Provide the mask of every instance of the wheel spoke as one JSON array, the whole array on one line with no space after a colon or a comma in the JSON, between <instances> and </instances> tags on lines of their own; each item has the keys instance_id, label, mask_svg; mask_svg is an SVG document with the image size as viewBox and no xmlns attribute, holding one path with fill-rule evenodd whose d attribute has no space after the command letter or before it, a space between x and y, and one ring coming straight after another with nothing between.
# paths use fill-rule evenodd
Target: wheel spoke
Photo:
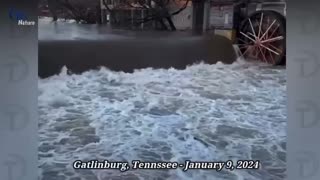
<instances>
[{"instance_id":1,"label":"wheel spoke","mask_svg":"<svg viewBox=\"0 0 320 180\"><path fill-rule=\"evenodd\" d=\"M268 37L268 34L267 33L265 34L266 31L264 32L263 33L262 36L260 37L260 40L266 39L266 36ZM269 16L267 16L267 23L265 24L266 26L269 27L270 24L270 17ZM264 29L266 29L264 28ZM265 27L265 26L264 26ZM264 34L265 34L265 35Z\"/></svg>"},{"instance_id":2,"label":"wheel spoke","mask_svg":"<svg viewBox=\"0 0 320 180\"><path fill-rule=\"evenodd\" d=\"M263 51L260 45L259 47L258 45L261 55L262 53L263 61L267 63L267 60Z\"/></svg>"},{"instance_id":3,"label":"wheel spoke","mask_svg":"<svg viewBox=\"0 0 320 180\"><path fill-rule=\"evenodd\" d=\"M246 37L250 40L254 42L256 41L250 37L246 34L242 32L240 32L242 35Z\"/></svg>"},{"instance_id":4,"label":"wheel spoke","mask_svg":"<svg viewBox=\"0 0 320 180\"><path fill-rule=\"evenodd\" d=\"M253 53L254 51L253 55L254 53L254 58L257 59L259 59L259 51L258 46L254 46L254 48Z\"/></svg>"},{"instance_id":5,"label":"wheel spoke","mask_svg":"<svg viewBox=\"0 0 320 180\"><path fill-rule=\"evenodd\" d=\"M250 47L249 47L245 50L244 54L243 52L241 56L244 57L245 54L249 51Z\"/></svg>"},{"instance_id":6,"label":"wheel spoke","mask_svg":"<svg viewBox=\"0 0 320 180\"><path fill-rule=\"evenodd\" d=\"M267 27L269 27L270 23L270 17L268 15L267 22Z\"/></svg>"},{"instance_id":7,"label":"wheel spoke","mask_svg":"<svg viewBox=\"0 0 320 180\"><path fill-rule=\"evenodd\" d=\"M272 55L271 51L268 51L271 59L272 59L273 64L275 64L275 60L273 54Z\"/></svg>"},{"instance_id":8,"label":"wheel spoke","mask_svg":"<svg viewBox=\"0 0 320 180\"><path fill-rule=\"evenodd\" d=\"M260 44L261 46L262 47L272 52L277 55L281 55L279 53L273 50L268 47L264 46L266 45Z\"/></svg>"},{"instance_id":9,"label":"wheel spoke","mask_svg":"<svg viewBox=\"0 0 320 180\"><path fill-rule=\"evenodd\" d=\"M263 52L265 56L267 62L269 63L268 57L266 53L268 52L270 52L265 49L266 48L261 48L263 49Z\"/></svg>"},{"instance_id":10,"label":"wheel spoke","mask_svg":"<svg viewBox=\"0 0 320 180\"><path fill-rule=\"evenodd\" d=\"M254 36L255 38L256 40L257 38L256 33L253 27L251 19L249 17L249 22Z\"/></svg>"},{"instance_id":11,"label":"wheel spoke","mask_svg":"<svg viewBox=\"0 0 320 180\"><path fill-rule=\"evenodd\" d=\"M263 12L261 15L259 27L258 38L260 38L261 30L262 23L263 19Z\"/></svg>"},{"instance_id":12,"label":"wheel spoke","mask_svg":"<svg viewBox=\"0 0 320 180\"><path fill-rule=\"evenodd\" d=\"M273 25L276 21L277 20L274 20L264 33L260 39L262 39L268 32Z\"/></svg>"},{"instance_id":13,"label":"wheel spoke","mask_svg":"<svg viewBox=\"0 0 320 180\"><path fill-rule=\"evenodd\" d=\"M241 46L247 46L249 44L236 44L234 45Z\"/></svg>"},{"instance_id":14,"label":"wheel spoke","mask_svg":"<svg viewBox=\"0 0 320 180\"><path fill-rule=\"evenodd\" d=\"M253 49L255 59L258 59L259 51L257 46L254 46L254 51Z\"/></svg>"},{"instance_id":15,"label":"wheel spoke","mask_svg":"<svg viewBox=\"0 0 320 180\"><path fill-rule=\"evenodd\" d=\"M250 32L249 32L246 34L253 36L255 38L254 34Z\"/></svg>"},{"instance_id":16,"label":"wheel spoke","mask_svg":"<svg viewBox=\"0 0 320 180\"><path fill-rule=\"evenodd\" d=\"M282 50L276 47L269 43L268 45L267 43L267 48L269 45L269 48L272 48L276 50L276 52L277 50L279 54L280 52L281 54Z\"/></svg>"},{"instance_id":17,"label":"wheel spoke","mask_svg":"<svg viewBox=\"0 0 320 180\"><path fill-rule=\"evenodd\" d=\"M240 38L237 40L239 40L246 44L247 42Z\"/></svg>"},{"instance_id":18,"label":"wheel spoke","mask_svg":"<svg viewBox=\"0 0 320 180\"><path fill-rule=\"evenodd\" d=\"M238 46L238 48L246 48L251 45L248 44L234 44Z\"/></svg>"},{"instance_id":19,"label":"wheel spoke","mask_svg":"<svg viewBox=\"0 0 320 180\"><path fill-rule=\"evenodd\" d=\"M280 26L280 24L277 24L277 26L273 31L270 36L271 38L273 35Z\"/></svg>"},{"instance_id":20,"label":"wheel spoke","mask_svg":"<svg viewBox=\"0 0 320 180\"><path fill-rule=\"evenodd\" d=\"M261 43L272 42L284 39L284 37L282 36L276 36L278 37L273 37L275 38L268 39L261 41Z\"/></svg>"}]
</instances>

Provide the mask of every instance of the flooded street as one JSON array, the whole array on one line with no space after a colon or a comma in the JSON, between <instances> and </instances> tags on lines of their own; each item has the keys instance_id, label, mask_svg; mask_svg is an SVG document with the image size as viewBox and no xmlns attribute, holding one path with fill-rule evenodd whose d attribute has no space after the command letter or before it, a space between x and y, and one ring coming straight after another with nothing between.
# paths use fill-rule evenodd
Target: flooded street
<instances>
[{"instance_id":1,"label":"flooded street","mask_svg":"<svg viewBox=\"0 0 320 180\"><path fill-rule=\"evenodd\" d=\"M238 61L230 65L219 64L211 65L202 63L193 65L184 70L148 68L129 73L111 71L106 69L88 71L78 75L67 75L65 67L59 75L39 80L39 131L40 141L39 148L40 176L44 180L198 180L281 180L285 178L286 158L286 73L284 68L271 68L267 65ZM135 160L148 161L173 161L182 162L186 160L199 161L221 161L245 159L261 160L262 166L260 170L240 170L230 171L190 170L184 173L181 169L171 170L130 170L122 173L118 170L73 170L72 163L76 160L92 160L129 161Z\"/></svg>"}]
</instances>

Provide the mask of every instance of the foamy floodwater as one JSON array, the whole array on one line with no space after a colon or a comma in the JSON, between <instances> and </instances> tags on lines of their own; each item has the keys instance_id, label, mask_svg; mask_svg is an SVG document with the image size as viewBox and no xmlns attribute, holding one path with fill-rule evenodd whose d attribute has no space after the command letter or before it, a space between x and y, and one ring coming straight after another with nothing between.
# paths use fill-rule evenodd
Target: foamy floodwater
<instances>
[{"instance_id":1,"label":"foamy floodwater","mask_svg":"<svg viewBox=\"0 0 320 180\"><path fill-rule=\"evenodd\" d=\"M39 150L41 179L46 180L221 180L279 180L285 178L286 102L286 76L285 69L273 68L260 64L254 64L240 61L231 65L224 65L220 63L213 65L201 64L193 65L184 70L166 69L147 69L139 70L132 74L120 72L115 72L105 69L88 71L80 75L66 75L66 68L60 75L39 80L39 117L40 141ZM260 159L263 167L259 170L240 170L216 172L217 171L192 170L185 172L179 169L175 170L131 170L121 173L117 170L73 170L72 162L78 159L85 160L98 159L103 160L130 161L138 159L144 161L176 161L181 162L185 160L206 161L249 159Z\"/></svg>"}]
</instances>

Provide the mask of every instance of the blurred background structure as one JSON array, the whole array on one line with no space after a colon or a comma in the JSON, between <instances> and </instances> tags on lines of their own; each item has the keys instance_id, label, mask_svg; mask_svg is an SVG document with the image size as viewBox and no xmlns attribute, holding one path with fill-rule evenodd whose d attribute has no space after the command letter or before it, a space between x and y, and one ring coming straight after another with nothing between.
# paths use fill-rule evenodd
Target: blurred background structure
<instances>
[{"instance_id":1,"label":"blurred background structure","mask_svg":"<svg viewBox=\"0 0 320 180\"><path fill-rule=\"evenodd\" d=\"M39 7L39 17L52 17L53 22L60 19L71 20L83 24L97 24L106 25L118 29L143 30L182 31L192 31L197 34L208 33L212 33L224 36L231 40L234 43L243 46L241 53L254 59L261 60L274 65L283 64L285 55L285 27L286 5L285 0L40 0ZM257 39L258 31L264 31L259 38ZM252 38L260 40L253 42ZM263 41L262 48L260 42Z\"/></svg>"},{"instance_id":2,"label":"blurred background structure","mask_svg":"<svg viewBox=\"0 0 320 180\"><path fill-rule=\"evenodd\" d=\"M74 19L77 23L97 24L110 24L118 28L143 29L147 29L154 28L164 30L179 30L200 29L203 31L211 31L215 29L228 29L230 30L238 28L241 21L257 10L265 9L272 10L285 14L285 2L282 0L198 0L40 0L39 7L39 16L53 17L53 21L59 18L66 19Z\"/></svg>"}]
</instances>

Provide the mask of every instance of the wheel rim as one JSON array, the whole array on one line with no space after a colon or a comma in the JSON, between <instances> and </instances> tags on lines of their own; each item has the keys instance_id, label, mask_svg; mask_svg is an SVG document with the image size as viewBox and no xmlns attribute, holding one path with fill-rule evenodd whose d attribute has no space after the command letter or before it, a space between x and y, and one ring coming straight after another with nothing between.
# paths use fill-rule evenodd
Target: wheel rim
<instances>
[{"instance_id":1,"label":"wheel rim","mask_svg":"<svg viewBox=\"0 0 320 180\"><path fill-rule=\"evenodd\" d=\"M239 41L239 47L241 52L241 56L249 60L261 61L265 63L272 64L278 64L278 59L283 57L285 48L285 34L280 27L282 22L278 19L265 13L261 12L249 18L245 22L243 27L240 30L240 35L238 39Z\"/></svg>"}]
</instances>

